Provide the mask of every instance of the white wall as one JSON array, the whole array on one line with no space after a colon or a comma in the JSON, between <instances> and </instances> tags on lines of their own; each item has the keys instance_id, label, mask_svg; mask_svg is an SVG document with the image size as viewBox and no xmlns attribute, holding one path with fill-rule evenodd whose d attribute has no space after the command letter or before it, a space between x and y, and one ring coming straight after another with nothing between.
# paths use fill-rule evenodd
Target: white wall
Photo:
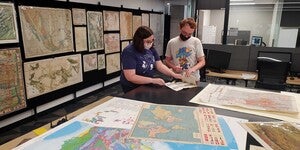
<instances>
[{"instance_id":1,"label":"white wall","mask_svg":"<svg viewBox=\"0 0 300 150\"><path fill-rule=\"evenodd\" d=\"M273 10L274 5L252 5L250 6L232 6L230 7L229 16L229 21L228 28L232 27L237 28L240 30L250 30L251 32L251 36L255 35L262 36L265 43L269 43L270 34L271 26L272 22Z\"/></svg>"},{"instance_id":2,"label":"white wall","mask_svg":"<svg viewBox=\"0 0 300 150\"><path fill-rule=\"evenodd\" d=\"M102 6L103 5L107 6L120 7L122 4L124 9L125 8L137 9L140 7L141 10L150 10L163 12L164 10L164 2L161 0L70 0L70 2L88 3L91 4L98 4L98 2L100 2Z\"/></svg>"}]
</instances>

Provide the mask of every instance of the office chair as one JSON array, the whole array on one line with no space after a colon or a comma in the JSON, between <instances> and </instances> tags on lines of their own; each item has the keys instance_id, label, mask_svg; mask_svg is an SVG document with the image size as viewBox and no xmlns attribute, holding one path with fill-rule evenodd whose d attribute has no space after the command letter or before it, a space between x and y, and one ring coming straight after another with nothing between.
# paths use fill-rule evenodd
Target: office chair
<instances>
[{"instance_id":1,"label":"office chair","mask_svg":"<svg viewBox=\"0 0 300 150\"><path fill-rule=\"evenodd\" d=\"M259 59L258 57L257 61L258 77L258 78L255 85L255 88L261 88L265 89L274 90L284 91L286 88L286 81L290 67L291 63L289 62L276 61L271 59Z\"/></svg>"}]
</instances>

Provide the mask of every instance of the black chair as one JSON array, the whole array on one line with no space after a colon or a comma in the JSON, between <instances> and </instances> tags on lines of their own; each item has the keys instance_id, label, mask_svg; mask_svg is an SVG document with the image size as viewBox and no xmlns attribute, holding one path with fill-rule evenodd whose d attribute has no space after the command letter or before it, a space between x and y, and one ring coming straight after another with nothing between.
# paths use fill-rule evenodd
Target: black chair
<instances>
[{"instance_id":1,"label":"black chair","mask_svg":"<svg viewBox=\"0 0 300 150\"><path fill-rule=\"evenodd\" d=\"M264 59L266 58L260 59L258 57L257 64L258 74L258 78L255 85L255 88L261 88L265 89L274 90L284 91L286 88L286 81L291 64L290 62L285 62L269 59Z\"/></svg>"}]
</instances>

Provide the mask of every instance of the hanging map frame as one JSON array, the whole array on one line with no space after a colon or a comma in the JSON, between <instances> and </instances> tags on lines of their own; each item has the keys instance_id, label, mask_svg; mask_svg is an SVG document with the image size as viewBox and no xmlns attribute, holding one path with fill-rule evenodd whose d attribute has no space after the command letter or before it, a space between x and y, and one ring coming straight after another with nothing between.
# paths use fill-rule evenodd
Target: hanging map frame
<instances>
[{"instance_id":1,"label":"hanging map frame","mask_svg":"<svg viewBox=\"0 0 300 150\"><path fill-rule=\"evenodd\" d=\"M22 73L23 73L21 56L19 48L13 48L9 49L1 49L0 52L0 77L1 75L0 82L0 116L19 110L26 107L25 93L24 86L23 77Z\"/></svg>"},{"instance_id":2,"label":"hanging map frame","mask_svg":"<svg viewBox=\"0 0 300 150\"><path fill-rule=\"evenodd\" d=\"M0 26L1 24L0 33L0 44L5 43L14 43L19 41L18 36L18 32L16 21L16 15L14 7L15 6L11 3L0 3Z\"/></svg>"},{"instance_id":3,"label":"hanging map frame","mask_svg":"<svg viewBox=\"0 0 300 150\"><path fill-rule=\"evenodd\" d=\"M25 54L25 58L30 58L34 57L43 56L62 53L74 51L73 42L73 33L72 24L71 11L67 9L51 8L47 8L27 6L19 6L20 18L21 22L22 36Z\"/></svg>"}]
</instances>

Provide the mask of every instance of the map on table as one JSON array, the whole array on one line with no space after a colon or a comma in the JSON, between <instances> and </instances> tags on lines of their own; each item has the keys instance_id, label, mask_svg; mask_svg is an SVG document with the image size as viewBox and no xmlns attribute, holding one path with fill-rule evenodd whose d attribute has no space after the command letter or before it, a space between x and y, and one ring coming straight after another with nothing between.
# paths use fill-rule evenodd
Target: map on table
<instances>
[{"instance_id":1,"label":"map on table","mask_svg":"<svg viewBox=\"0 0 300 150\"><path fill-rule=\"evenodd\" d=\"M278 112L291 113L299 113L295 97L288 95L275 92L270 92L258 90L244 88L222 85L218 85L210 84L204 88L204 89L196 96L200 98L196 100L200 103L205 103L221 105L228 106L236 106L245 108L250 109L268 111Z\"/></svg>"},{"instance_id":2,"label":"map on table","mask_svg":"<svg viewBox=\"0 0 300 150\"><path fill-rule=\"evenodd\" d=\"M189 107L151 104L119 98L113 98L107 102L95 107L65 123L15 148L16 149L32 150L39 149L49 149L53 150L60 149L105 149L122 150L161 149L165 150L186 149L206 149L229 150L239 149L230 128L224 118L216 116L212 108ZM121 119L126 117L134 119L129 124L120 122L114 123L115 120L119 115ZM97 118L101 113L103 117L102 120Z\"/></svg>"},{"instance_id":3,"label":"map on table","mask_svg":"<svg viewBox=\"0 0 300 150\"><path fill-rule=\"evenodd\" d=\"M132 138L136 138L158 140L174 142L179 142L195 144L206 144L216 146L228 146L224 136L222 129L226 129L219 124L219 120L216 116L215 112L212 108L196 107L171 106L167 105L144 105L144 107L136 121L136 123L132 130L131 135Z\"/></svg>"},{"instance_id":4,"label":"map on table","mask_svg":"<svg viewBox=\"0 0 300 150\"><path fill-rule=\"evenodd\" d=\"M287 149L285 150L299 149L300 147L300 126L290 122L251 122L247 123L241 123L242 127L243 127L261 144L267 149Z\"/></svg>"}]
</instances>

